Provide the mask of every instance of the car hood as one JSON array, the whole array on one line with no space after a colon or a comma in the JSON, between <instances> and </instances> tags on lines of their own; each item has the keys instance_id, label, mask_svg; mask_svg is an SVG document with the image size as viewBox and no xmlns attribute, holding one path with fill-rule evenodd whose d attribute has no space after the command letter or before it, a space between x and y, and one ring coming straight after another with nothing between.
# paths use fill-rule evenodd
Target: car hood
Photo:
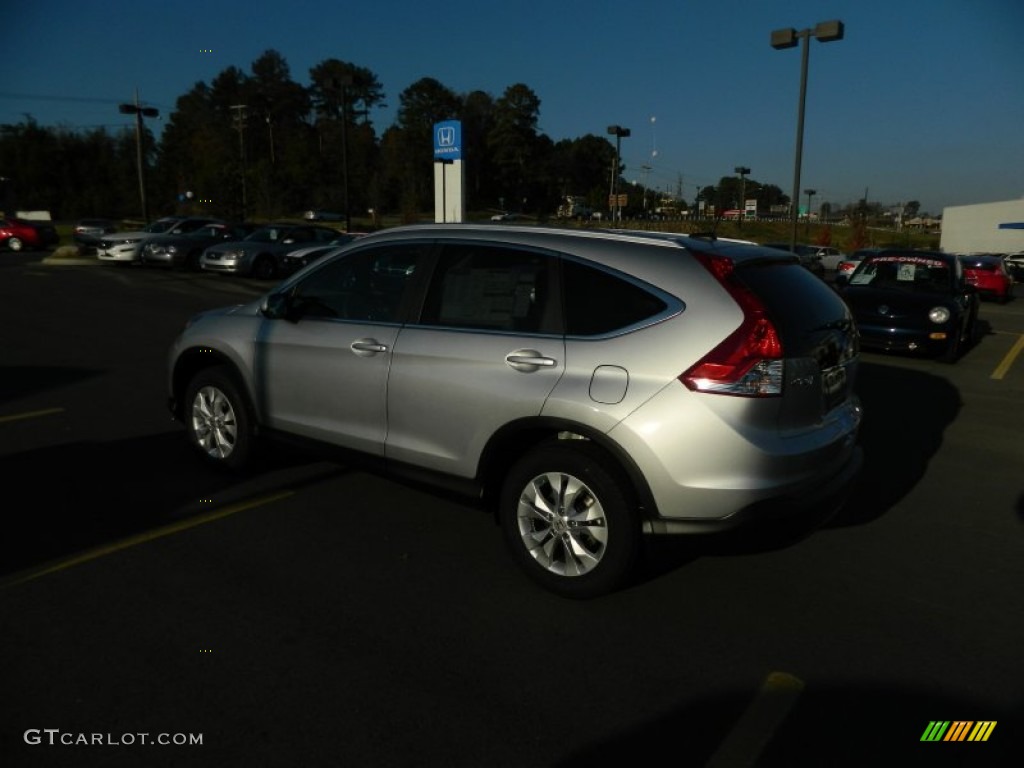
<instances>
[{"instance_id":1,"label":"car hood","mask_svg":"<svg viewBox=\"0 0 1024 768\"><path fill-rule=\"evenodd\" d=\"M309 245L305 243L273 243L250 241L229 241L211 246L207 249L209 252L242 251L249 252L258 251L266 253L284 253L299 249Z\"/></svg>"},{"instance_id":2,"label":"car hood","mask_svg":"<svg viewBox=\"0 0 1024 768\"><path fill-rule=\"evenodd\" d=\"M202 239L196 238L190 238L184 235L176 234L153 234L147 236L147 240L151 243L156 244L175 244L183 242L188 242L193 241L198 242Z\"/></svg>"},{"instance_id":3,"label":"car hood","mask_svg":"<svg viewBox=\"0 0 1024 768\"><path fill-rule=\"evenodd\" d=\"M884 289L852 286L842 289L841 295L856 316L885 316L894 318L913 316L926 317L929 310L937 306L953 307L956 303L954 296L950 294L915 292L898 289Z\"/></svg>"},{"instance_id":4,"label":"car hood","mask_svg":"<svg viewBox=\"0 0 1024 768\"><path fill-rule=\"evenodd\" d=\"M127 231L123 232L114 232L104 234L101 239L106 240L120 241L123 240L136 240L145 238L154 237L154 233L142 231Z\"/></svg>"}]
</instances>

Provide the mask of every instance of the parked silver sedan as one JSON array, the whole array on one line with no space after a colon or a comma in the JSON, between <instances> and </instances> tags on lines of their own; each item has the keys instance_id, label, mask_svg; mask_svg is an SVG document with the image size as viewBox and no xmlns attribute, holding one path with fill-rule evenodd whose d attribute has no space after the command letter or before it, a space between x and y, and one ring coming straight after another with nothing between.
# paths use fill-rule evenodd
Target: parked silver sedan
<instances>
[{"instance_id":1,"label":"parked silver sedan","mask_svg":"<svg viewBox=\"0 0 1024 768\"><path fill-rule=\"evenodd\" d=\"M297 273L256 302L204 313L191 321L169 351L169 405L203 459L233 469L247 464L264 439L276 435L318 446L369 468L458 490L493 510L516 562L542 586L567 597L594 597L626 584L640 558L642 536L685 534L726 528L809 509L836 510L861 467L857 437L862 411L852 388L858 361L858 331L842 298L785 252L702 236L569 230L483 224L405 226L365 236Z\"/></svg>"},{"instance_id":2,"label":"parked silver sedan","mask_svg":"<svg viewBox=\"0 0 1024 768\"><path fill-rule=\"evenodd\" d=\"M342 234L336 230L325 226L283 223L267 225L258 229L243 239L209 246L202 254L199 261L201 269L225 274L246 275L261 279L271 279L283 273L281 261L287 254L302 248L328 243Z\"/></svg>"},{"instance_id":3,"label":"parked silver sedan","mask_svg":"<svg viewBox=\"0 0 1024 768\"><path fill-rule=\"evenodd\" d=\"M126 264L138 263L141 259L141 247L150 237L160 234L181 234L190 232L218 219L206 217L186 217L171 216L158 219L143 229L135 231L124 231L109 233L102 236L96 246L97 256L101 261Z\"/></svg>"}]
</instances>

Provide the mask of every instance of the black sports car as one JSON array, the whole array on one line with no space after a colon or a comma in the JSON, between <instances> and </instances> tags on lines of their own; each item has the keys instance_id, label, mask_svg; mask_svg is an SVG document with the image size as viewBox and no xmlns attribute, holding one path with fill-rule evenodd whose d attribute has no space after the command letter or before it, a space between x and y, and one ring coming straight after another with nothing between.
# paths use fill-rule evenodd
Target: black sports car
<instances>
[{"instance_id":1,"label":"black sports car","mask_svg":"<svg viewBox=\"0 0 1024 768\"><path fill-rule=\"evenodd\" d=\"M931 251L899 250L881 250L866 256L850 276L837 276L837 288L851 310L857 323L863 348L899 352L918 352L936 355L946 362L955 362L974 338L978 314L979 298L976 290L965 282L962 267L955 255Z\"/></svg>"}]
</instances>

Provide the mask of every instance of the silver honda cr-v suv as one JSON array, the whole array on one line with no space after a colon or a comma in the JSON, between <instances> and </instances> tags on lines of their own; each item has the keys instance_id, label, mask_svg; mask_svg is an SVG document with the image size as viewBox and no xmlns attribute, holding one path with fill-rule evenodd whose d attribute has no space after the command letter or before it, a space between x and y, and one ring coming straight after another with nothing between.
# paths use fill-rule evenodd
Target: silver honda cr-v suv
<instances>
[{"instance_id":1,"label":"silver honda cr-v suv","mask_svg":"<svg viewBox=\"0 0 1024 768\"><path fill-rule=\"evenodd\" d=\"M533 578L560 595L589 598L619 588L635 573L643 536L717 530L774 514L841 505L861 465L856 439L862 411L852 389L858 357L858 335L847 308L834 291L785 252L707 236L552 229L498 225L424 225L396 228L360 238L341 252L308 266L253 303L204 313L192 319L169 353L170 408L202 455L216 464L239 469L267 436L300 439L387 473L463 490L493 509L514 556Z\"/></svg>"}]
</instances>

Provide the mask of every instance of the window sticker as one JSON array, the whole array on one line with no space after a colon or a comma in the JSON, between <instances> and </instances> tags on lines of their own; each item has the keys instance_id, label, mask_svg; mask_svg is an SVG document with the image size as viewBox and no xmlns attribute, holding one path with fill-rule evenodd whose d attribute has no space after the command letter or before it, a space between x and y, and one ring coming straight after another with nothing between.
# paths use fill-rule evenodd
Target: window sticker
<instances>
[{"instance_id":1,"label":"window sticker","mask_svg":"<svg viewBox=\"0 0 1024 768\"><path fill-rule=\"evenodd\" d=\"M912 263L901 263L898 265L897 280L903 282L910 281L908 282L913 282L915 278L916 266Z\"/></svg>"},{"instance_id":2,"label":"window sticker","mask_svg":"<svg viewBox=\"0 0 1024 768\"><path fill-rule=\"evenodd\" d=\"M874 272L863 271L853 275L850 279L850 284L855 285L869 285L875 276Z\"/></svg>"}]
</instances>

